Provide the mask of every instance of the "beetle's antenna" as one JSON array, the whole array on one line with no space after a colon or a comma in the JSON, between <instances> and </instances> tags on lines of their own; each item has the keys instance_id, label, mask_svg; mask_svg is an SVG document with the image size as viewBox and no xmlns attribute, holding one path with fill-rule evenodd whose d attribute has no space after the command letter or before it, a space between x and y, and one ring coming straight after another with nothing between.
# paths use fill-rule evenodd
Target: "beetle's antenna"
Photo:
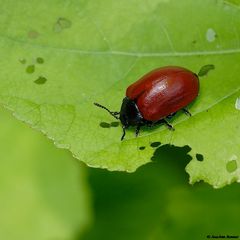
<instances>
[{"instance_id":1,"label":"beetle's antenna","mask_svg":"<svg viewBox=\"0 0 240 240\"><path fill-rule=\"evenodd\" d=\"M118 119L120 118L116 116L118 115L121 113L119 112L115 112L111 111L107 108L104 106L97 103L94 103L95 106L96 104L96 106L106 110L107 111L115 118Z\"/></svg>"}]
</instances>

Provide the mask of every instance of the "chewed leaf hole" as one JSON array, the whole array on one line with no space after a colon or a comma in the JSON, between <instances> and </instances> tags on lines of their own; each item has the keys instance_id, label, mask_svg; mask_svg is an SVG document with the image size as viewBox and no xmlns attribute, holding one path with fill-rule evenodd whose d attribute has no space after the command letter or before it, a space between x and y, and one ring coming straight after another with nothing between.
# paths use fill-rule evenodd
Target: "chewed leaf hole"
<instances>
[{"instance_id":1,"label":"chewed leaf hole","mask_svg":"<svg viewBox=\"0 0 240 240\"><path fill-rule=\"evenodd\" d=\"M118 127L119 126L119 122L112 122L110 123L111 127Z\"/></svg>"},{"instance_id":2,"label":"chewed leaf hole","mask_svg":"<svg viewBox=\"0 0 240 240\"><path fill-rule=\"evenodd\" d=\"M110 128L111 127L109 123L104 122L100 122L99 126L103 128Z\"/></svg>"},{"instance_id":3,"label":"chewed leaf hole","mask_svg":"<svg viewBox=\"0 0 240 240\"><path fill-rule=\"evenodd\" d=\"M142 146L138 148L140 149L138 150L143 150L147 147L144 146Z\"/></svg>"},{"instance_id":4,"label":"chewed leaf hole","mask_svg":"<svg viewBox=\"0 0 240 240\"><path fill-rule=\"evenodd\" d=\"M109 123L105 122L100 122L99 126L103 128L104 128L118 127L119 126L119 122L113 122Z\"/></svg>"},{"instance_id":5,"label":"chewed leaf hole","mask_svg":"<svg viewBox=\"0 0 240 240\"><path fill-rule=\"evenodd\" d=\"M36 84L42 85L40 84L46 84L44 83L48 80L44 77L40 76L34 81Z\"/></svg>"},{"instance_id":6,"label":"chewed leaf hole","mask_svg":"<svg viewBox=\"0 0 240 240\"><path fill-rule=\"evenodd\" d=\"M204 159L203 155L201 154L196 154L196 159L199 161L203 161Z\"/></svg>"},{"instance_id":7,"label":"chewed leaf hole","mask_svg":"<svg viewBox=\"0 0 240 240\"><path fill-rule=\"evenodd\" d=\"M32 30L28 32L28 37L32 39L34 39L38 38L39 34L37 31L33 30Z\"/></svg>"},{"instance_id":8,"label":"chewed leaf hole","mask_svg":"<svg viewBox=\"0 0 240 240\"><path fill-rule=\"evenodd\" d=\"M161 143L159 142L153 142L149 145L154 148L155 148L161 145Z\"/></svg>"},{"instance_id":9,"label":"chewed leaf hole","mask_svg":"<svg viewBox=\"0 0 240 240\"><path fill-rule=\"evenodd\" d=\"M19 58L19 62L22 64L26 64L26 59L21 58L20 60Z\"/></svg>"},{"instance_id":10,"label":"chewed leaf hole","mask_svg":"<svg viewBox=\"0 0 240 240\"><path fill-rule=\"evenodd\" d=\"M236 160L232 160L230 161L226 164L226 168L229 173L231 173L235 171L236 171L237 167L237 161Z\"/></svg>"},{"instance_id":11,"label":"chewed leaf hole","mask_svg":"<svg viewBox=\"0 0 240 240\"><path fill-rule=\"evenodd\" d=\"M240 110L240 98L239 96L236 100L235 104L235 108L238 110Z\"/></svg>"},{"instance_id":12,"label":"chewed leaf hole","mask_svg":"<svg viewBox=\"0 0 240 240\"><path fill-rule=\"evenodd\" d=\"M212 64L210 64L202 66L198 74L199 77L206 76L210 70L216 69L214 68L216 67Z\"/></svg>"},{"instance_id":13,"label":"chewed leaf hole","mask_svg":"<svg viewBox=\"0 0 240 240\"><path fill-rule=\"evenodd\" d=\"M217 37L217 35L215 31L213 30L215 29L210 28L208 30L207 28L206 35L206 40L209 42L214 42Z\"/></svg>"},{"instance_id":14,"label":"chewed leaf hole","mask_svg":"<svg viewBox=\"0 0 240 240\"><path fill-rule=\"evenodd\" d=\"M40 57L39 56L36 60L37 63L39 64L43 64L44 63L44 59Z\"/></svg>"},{"instance_id":15,"label":"chewed leaf hole","mask_svg":"<svg viewBox=\"0 0 240 240\"><path fill-rule=\"evenodd\" d=\"M33 65L29 65L28 67L27 65L26 72L30 74L34 73L35 69L35 66Z\"/></svg>"},{"instance_id":16,"label":"chewed leaf hole","mask_svg":"<svg viewBox=\"0 0 240 240\"><path fill-rule=\"evenodd\" d=\"M171 160L171 164L181 165L184 167L185 167L187 162L188 162L193 158L188 154L191 150L191 148L189 146L179 147L173 145L167 144L157 147L156 148L151 159L154 162L159 161L163 162L165 161L169 161L170 158ZM180 160L181 158L181 162Z\"/></svg>"},{"instance_id":17,"label":"chewed leaf hole","mask_svg":"<svg viewBox=\"0 0 240 240\"><path fill-rule=\"evenodd\" d=\"M70 28L72 24L70 20L66 19L67 18L60 17L54 25L53 31L54 30L56 32L60 32L64 29Z\"/></svg>"}]
</instances>

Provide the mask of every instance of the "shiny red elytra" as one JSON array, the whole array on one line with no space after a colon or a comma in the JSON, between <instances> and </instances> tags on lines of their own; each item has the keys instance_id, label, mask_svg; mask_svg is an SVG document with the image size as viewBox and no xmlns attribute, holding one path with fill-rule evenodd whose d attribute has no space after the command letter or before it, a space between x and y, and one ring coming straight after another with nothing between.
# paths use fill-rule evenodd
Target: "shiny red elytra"
<instances>
[{"instance_id":1,"label":"shiny red elytra","mask_svg":"<svg viewBox=\"0 0 240 240\"><path fill-rule=\"evenodd\" d=\"M173 66L168 66L156 69L148 73L127 88L126 92L126 96L123 100L120 112L113 112L98 103L94 103L95 105L108 111L113 116L121 121L123 130L123 134L121 140L123 140L125 133L125 129L131 126L136 126L136 137L138 134L141 126L152 126L163 123L167 125L169 129L175 130L166 120L170 118L179 110L183 110L187 115L192 115L184 108L197 97L199 92L199 79L197 75L189 70L181 67Z\"/></svg>"}]
</instances>

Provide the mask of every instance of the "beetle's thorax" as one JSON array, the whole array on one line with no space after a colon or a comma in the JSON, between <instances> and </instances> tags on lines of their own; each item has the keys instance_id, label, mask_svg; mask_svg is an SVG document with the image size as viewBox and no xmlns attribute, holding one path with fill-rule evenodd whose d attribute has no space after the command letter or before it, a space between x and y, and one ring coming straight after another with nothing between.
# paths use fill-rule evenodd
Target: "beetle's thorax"
<instances>
[{"instance_id":1,"label":"beetle's thorax","mask_svg":"<svg viewBox=\"0 0 240 240\"><path fill-rule=\"evenodd\" d=\"M143 118L135 102L127 97L125 97L122 102L120 113L120 120L123 126L126 128L130 126L134 126L139 125L143 122Z\"/></svg>"}]
</instances>

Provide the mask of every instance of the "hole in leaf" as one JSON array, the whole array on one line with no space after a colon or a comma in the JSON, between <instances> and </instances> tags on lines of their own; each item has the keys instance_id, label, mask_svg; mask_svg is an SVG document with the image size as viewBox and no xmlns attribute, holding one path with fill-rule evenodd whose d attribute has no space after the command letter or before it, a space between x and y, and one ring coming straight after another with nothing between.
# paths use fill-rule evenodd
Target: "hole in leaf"
<instances>
[{"instance_id":1,"label":"hole in leaf","mask_svg":"<svg viewBox=\"0 0 240 240\"><path fill-rule=\"evenodd\" d=\"M172 161L177 161L178 157L182 159L184 158L188 163L192 158L188 153L191 149L189 146L179 147L173 145L167 144L164 145L159 147L155 150L153 155L151 159L153 161L157 161L159 160L164 161L165 158L171 159L172 157Z\"/></svg>"},{"instance_id":2,"label":"hole in leaf","mask_svg":"<svg viewBox=\"0 0 240 240\"><path fill-rule=\"evenodd\" d=\"M21 58L20 60L19 58L19 62L22 64L26 64L26 59Z\"/></svg>"},{"instance_id":3,"label":"hole in leaf","mask_svg":"<svg viewBox=\"0 0 240 240\"><path fill-rule=\"evenodd\" d=\"M139 227L144 224L152 229L153 225L159 222L159 213L162 213L169 203L169 190L172 196L177 196L176 193L180 194L179 196L185 196L185 189L189 188L188 182L189 176L184 170L188 160L192 158L187 154L190 149L188 146L182 147L177 147L170 145L165 145L158 148L160 156L159 161L149 163L140 167L134 172L130 174L125 172L112 172L105 169L89 168L89 181L94 192L95 200L94 209L98 213L96 221L109 223L110 217L114 214L121 214L119 219L127 228L136 226L136 231L139 231ZM113 233L109 239L116 239L116 232L120 234L117 239L133 239L128 232L119 231L119 222L113 221L112 227ZM104 226L105 233L99 235L99 231L95 232L100 240L106 238L104 234L108 231L109 224L99 225L101 233ZM163 223L166 228L173 226L174 222L168 221L165 222L165 215L163 215ZM92 232L91 230L83 236L76 239L91 239ZM139 205L144 206L144 211L139 211ZM141 238L142 232L135 239L146 239L145 237ZM110 211L110 215L105 213ZM184 204L184 197L182 199ZM179 203L180 207L182 202ZM131 207L128 206L132 203ZM127 214L126 212L127 205Z\"/></svg>"},{"instance_id":4,"label":"hole in leaf","mask_svg":"<svg viewBox=\"0 0 240 240\"><path fill-rule=\"evenodd\" d=\"M45 77L39 76L38 79L37 79L34 81L35 83L40 85L45 84L45 83L47 80Z\"/></svg>"},{"instance_id":5,"label":"hole in leaf","mask_svg":"<svg viewBox=\"0 0 240 240\"><path fill-rule=\"evenodd\" d=\"M159 142L154 142L149 145L154 148L155 148L161 145L161 143Z\"/></svg>"},{"instance_id":6,"label":"hole in leaf","mask_svg":"<svg viewBox=\"0 0 240 240\"><path fill-rule=\"evenodd\" d=\"M217 37L217 35L215 31L211 28L209 28L206 33L206 40L209 42L214 42Z\"/></svg>"},{"instance_id":7,"label":"hole in leaf","mask_svg":"<svg viewBox=\"0 0 240 240\"><path fill-rule=\"evenodd\" d=\"M38 64L43 64L44 63L44 59L40 57L39 56L36 60Z\"/></svg>"},{"instance_id":8,"label":"hole in leaf","mask_svg":"<svg viewBox=\"0 0 240 240\"><path fill-rule=\"evenodd\" d=\"M238 110L240 110L240 98L239 96L236 100L235 104L235 108Z\"/></svg>"},{"instance_id":9,"label":"hole in leaf","mask_svg":"<svg viewBox=\"0 0 240 240\"><path fill-rule=\"evenodd\" d=\"M226 168L229 173L230 173L234 172L237 168L237 161L236 160L232 160L230 161L226 164Z\"/></svg>"},{"instance_id":10,"label":"hole in leaf","mask_svg":"<svg viewBox=\"0 0 240 240\"><path fill-rule=\"evenodd\" d=\"M209 71L215 69L215 66L212 64L207 64L209 65L205 65L202 67L201 68L198 74L199 78L200 77L207 75Z\"/></svg>"},{"instance_id":11,"label":"hole in leaf","mask_svg":"<svg viewBox=\"0 0 240 240\"><path fill-rule=\"evenodd\" d=\"M28 32L28 37L32 39L36 39L39 35L40 34L36 31L32 30Z\"/></svg>"},{"instance_id":12,"label":"hole in leaf","mask_svg":"<svg viewBox=\"0 0 240 240\"><path fill-rule=\"evenodd\" d=\"M99 127L106 128L110 128L110 124L105 122L101 122L99 125L101 126Z\"/></svg>"},{"instance_id":13,"label":"hole in leaf","mask_svg":"<svg viewBox=\"0 0 240 240\"><path fill-rule=\"evenodd\" d=\"M29 65L28 67L27 65L26 72L30 74L34 73L35 69L35 66L33 65Z\"/></svg>"},{"instance_id":14,"label":"hole in leaf","mask_svg":"<svg viewBox=\"0 0 240 240\"><path fill-rule=\"evenodd\" d=\"M203 161L204 159L203 155L201 154L196 154L196 159L199 161Z\"/></svg>"},{"instance_id":15,"label":"hole in leaf","mask_svg":"<svg viewBox=\"0 0 240 240\"><path fill-rule=\"evenodd\" d=\"M70 20L66 19L67 18L60 17L54 25L53 31L54 30L56 32L60 32L64 29L70 28L72 24Z\"/></svg>"},{"instance_id":16,"label":"hole in leaf","mask_svg":"<svg viewBox=\"0 0 240 240\"><path fill-rule=\"evenodd\" d=\"M142 146L138 148L140 149L138 150L143 150L147 147L144 146Z\"/></svg>"},{"instance_id":17,"label":"hole in leaf","mask_svg":"<svg viewBox=\"0 0 240 240\"><path fill-rule=\"evenodd\" d=\"M111 127L118 127L119 126L119 122L112 122L110 123Z\"/></svg>"}]
</instances>

